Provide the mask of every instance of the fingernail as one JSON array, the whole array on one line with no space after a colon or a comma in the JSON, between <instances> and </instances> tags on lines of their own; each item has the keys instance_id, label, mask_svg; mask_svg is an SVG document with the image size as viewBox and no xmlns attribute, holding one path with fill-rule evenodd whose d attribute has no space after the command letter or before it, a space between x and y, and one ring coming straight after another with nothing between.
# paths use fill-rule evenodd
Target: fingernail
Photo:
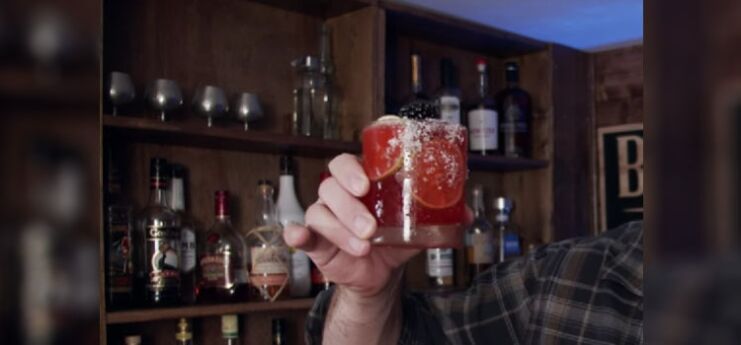
<instances>
[{"instance_id":1,"label":"fingernail","mask_svg":"<svg viewBox=\"0 0 741 345\"><path fill-rule=\"evenodd\" d=\"M365 251L365 247L368 246L367 241L361 240L357 238L352 237L349 241L349 244L351 248L355 253L359 255L363 253Z\"/></svg>"},{"instance_id":2,"label":"fingernail","mask_svg":"<svg viewBox=\"0 0 741 345\"><path fill-rule=\"evenodd\" d=\"M366 239L370 236L373 230L373 220L369 219L366 215L359 215L354 217L353 223L355 229L359 237Z\"/></svg>"},{"instance_id":3,"label":"fingernail","mask_svg":"<svg viewBox=\"0 0 741 345\"><path fill-rule=\"evenodd\" d=\"M356 195L360 195L364 193L365 191L366 180L363 178L356 176L352 178L351 183L351 187L356 194Z\"/></svg>"}]
</instances>

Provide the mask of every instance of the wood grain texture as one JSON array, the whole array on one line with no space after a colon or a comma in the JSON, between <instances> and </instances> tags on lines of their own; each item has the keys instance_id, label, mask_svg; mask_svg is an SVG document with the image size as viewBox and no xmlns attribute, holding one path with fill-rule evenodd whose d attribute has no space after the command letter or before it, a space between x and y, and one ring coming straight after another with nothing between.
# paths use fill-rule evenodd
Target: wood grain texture
<instances>
[{"instance_id":1,"label":"wood grain texture","mask_svg":"<svg viewBox=\"0 0 741 345\"><path fill-rule=\"evenodd\" d=\"M590 55L592 62L595 111L595 124L597 128L614 125L643 122L643 47L640 45L605 51Z\"/></svg>"}]
</instances>

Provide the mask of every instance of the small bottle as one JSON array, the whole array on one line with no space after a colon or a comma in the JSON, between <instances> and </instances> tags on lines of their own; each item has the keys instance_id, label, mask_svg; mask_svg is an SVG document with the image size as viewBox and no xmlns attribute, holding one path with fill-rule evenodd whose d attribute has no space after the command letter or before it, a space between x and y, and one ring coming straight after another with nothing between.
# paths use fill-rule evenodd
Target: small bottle
<instances>
[{"instance_id":1,"label":"small bottle","mask_svg":"<svg viewBox=\"0 0 741 345\"><path fill-rule=\"evenodd\" d=\"M188 321L184 318L180 318L177 326L178 330L175 336L176 341L176 345L193 345L192 334Z\"/></svg>"},{"instance_id":2,"label":"small bottle","mask_svg":"<svg viewBox=\"0 0 741 345\"><path fill-rule=\"evenodd\" d=\"M180 229L181 233L181 291L183 302L187 304L191 304L195 302L196 278L196 263L197 259L196 246L196 232L195 223L190 215L186 212L185 201L186 190L185 187L185 167L179 164L171 164L171 171L172 177L169 190L169 203L177 216L177 225Z\"/></svg>"},{"instance_id":3,"label":"small bottle","mask_svg":"<svg viewBox=\"0 0 741 345\"><path fill-rule=\"evenodd\" d=\"M284 228L290 224L304 225L304 211L299 202L294 189L294 166L292 158L288 156L281 156L280 161L280 167L281 171L279 183L279 193L276 204L278 216L280 223ZM291 259L290 295L293 297L308 297L311 291L310 268L310 260L304 251L291 248Z\"/></svg>"},{"instance_id":4,"label":"small bottle","mask_svg":"<svg viewBox=\"0 0 741 345\"><path fill-rule=\"evenodd\" d=\"M485 59L479 59L476 64L479 75L478 96L478 100L476 104L468 113L468 123L470 151L483 155L489 155L498 153L498 114L496 110L494 101L489 94L489 87L487 65Z\"/></svg>"},{"instance_id":5,"label":"small bottle","mask_svg":"<svg viewBox=\"0 0 741 345\"><path fill-rule=\"evenodd\" d=\"M282 228L278 220L273 199L274 191L270 181L263 180L258 183L257 195L258 205L256 217L256 226L250 230L245 236L250 255L250 280L251 290L257 299L271 302L288 297L290 264L291 260L289 250L282 238Z\"/></svg>"},{"instance_id":6,"label":"small bottle","mask_svg":"<svg viewBox=\"0 0 741 345\"><path fill-rule=\"evenodd\" d=\"M237 315L230 314L228 315L222 315L221 322L222 336L225 345L236 345L240 344L239 337L239 330L238 319Z\"/></svg>"},{"instance_id":7,"label":"small bottle","mask_svg":"<svg viewBox=\"0 0 741 345\"><path fill-rule=\"evenodd\" d=\"M514 208L514 204L511 199L503 197L497 197L494 202L494 208L496 212L496 222L495 227L500 236L499 255L500 262L504 261L510 258L518 256L522 254L522 246L521 239L515 226L510 221L511 214Z\"/></svg>"},{"instance_id":8,"label":"small bottle","mask_svg":"<svg viewBox=\"0 0 741 345\"><path fill-rule=\"evenodd\" d=\"M410 55L411 61L411 93L409 98L404 103L399 110L398 116L414 119L423 119L438 118L438 110L436 104L425 94L423 86L421 70L422 66L421 55L416 53Z\"/></svg>"},{"instance_id":9,"label":"small bottle","mask_svg":"<svg viewBox=\"0 0 741 345\"><path fill-rule=\"evenodd\" d=\"M106 191L104 195L106 208L106 229L107 233L106 248L106 262L107 304L109 309L116 309L131 305L133 298L134 275L133 234L134 223L133 218L133 208L122 192L122 181L119 169L115 164L114 151L108 146L106 157Z\"/></svg>"},{"instance_id":10,"label":"small bottle","mask_svg":"<svg viewBox=\"0 0 741 345\"><path fill-rule=\"evenodd\" d=\"M232 227L229 209L229 195L227 191L222 190L215 192L214 210L215 214L215 222L207 232L203 244L199 261L200 273L199 279L198 298L199 302L210 303L222 303L243 301L247 298L246 258L247 253L243 239Z\"/></svg>"},{"instance_id":11,"label":"small bottle","mask_svg":"<svg viewBox=\"0 0 741 345\"><path fill-rule=\"evenodd\" d=\"M144 250L144 262L141 263L146 273L146 300L148 304L155 306L175 305L180 302L180 263L181 235L177 223L177 216L168 205L166 193L170 172L167 161L161 158L152 158L150 164L150 194L148 206L144 210L140 219L140 231L145 239Z\"/></svg>"},{"instance_id":12,"label":"small bottle","mask_svg":"<svg viewBox=\"0 0 741 345\"><path fill-rule=\"evenodd\" d=\"M486 217L485 212L483 187L477 184L472 191L472 206L474 213L474 221L468 229L465 236L465 240L468 265L468 277L471 282L476 276L484 271L494 264L496 256L495 249L498 238L494 234L494 229L492 225Z\"/></svg>"},{"instance_id":13,"label":"small bottle","mask_svg":"<svg viewBox=\"0 0 741 345\"><path fill-rule=\"evenodd\" d=\"M452 60L447 58L441 60L440 68L441 80L441 89L438 93L437 103L440 115L440 119L452 124L461 124L460 111L460 90L458 89L454 80L454 76L455 72Z\"/></svg>"},{"instance_id":14,"label":"small bottle","mask_svg":"<svg viewBox=\"0 0 741 345\"><path fill-rule=\"evenodd\" d=\"M532 114L532 103L530 95L518 86L519 77L519 65L515 62L506 62L505 69L506 87L497 94L496 102L500 116L500 121L499 127L500 133L500 146L505 156L512 157L526 157L530 155L530 147L531 143L530 130L530 125Z\"/></svg>"},{"instance_id":15,"label":"small bottle","mask_svg":"<svg viewBox=\"0 0 741 345\"><path fill-rule=\"evenodd\" d=\"M332 61L331 50L330 29L326 22L321 25L320 40L320 71L324 79L324 83L326 91L325 95L322 99L322 107L325 113L323 117L324 121L324 127L322 133L324 139L339 139L339 126L337 117L338 113L337 104L338 106L338 89L334 87L334 65Z\"/></svg>"},{"instance_id":16,"label":"small bottle","mask_svg":"<svg viewBox=\"0 0 741 345\"><path fill-rule=\"evenodd\" d=\"M452 248L435 248L427 250L427 272L430 284L435 289L439 289L443 290L453 288L455 284L454 265L454 259L455 253Z\"/></svg>"},{"instance_id":17,"label":"small bottle","mask_svg":"<svg viewBox=\"0 0 741 345\"><path fill-rule=\"evenodd\" d=\"M285 332L285 320L281 318L277 318L272 320L272 345L286 345L287 343Z\"/></svg>"},{"instance_id":18,"label":"small bottle","mask_svg":"<svg viewBox=\"0 0 741 345\"><path fill-rule=\"evenodd\" d=\"M129 335L131 336L126 336L124 339L124 344L127 345L140 345L142 344L141 337L140 335Z\"/></svg>"}]
</instances>

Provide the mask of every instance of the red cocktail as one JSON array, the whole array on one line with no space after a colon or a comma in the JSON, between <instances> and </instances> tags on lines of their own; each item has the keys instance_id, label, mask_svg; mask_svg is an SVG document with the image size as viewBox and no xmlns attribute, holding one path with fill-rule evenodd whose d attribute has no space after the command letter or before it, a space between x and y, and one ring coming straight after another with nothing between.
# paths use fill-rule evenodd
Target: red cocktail
<instances>
[{"instance_id":1,"label":"red cocktail","mask_svg":"<svg viewBox=\"0 0 741 345\"><path fill-rule=\"evenodd\" d=\"M456 247L461 245L461 230L465 214L464 187L467 176L467 135L464 127L437 120L412 120L391 116L385 116L363 130L362 136L364 169L370 180L370 191L362 200L378 222L378 232L371 242L378 245L409 246L427 248Z\"/></svg>"}]
</instances>

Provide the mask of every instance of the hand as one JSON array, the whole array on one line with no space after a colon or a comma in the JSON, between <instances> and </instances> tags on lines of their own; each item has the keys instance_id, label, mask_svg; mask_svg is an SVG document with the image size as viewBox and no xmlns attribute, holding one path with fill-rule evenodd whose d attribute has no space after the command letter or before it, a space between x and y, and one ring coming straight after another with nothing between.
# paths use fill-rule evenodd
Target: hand
<instances>
[{"instance_id":1,"label":"hand","mask_svg":"<svg viewBox=\"0 0 741 345\"><path fill-rule=\"evenodd\" d=\"M284 230L284 239L288 245L305 251L327 279L335 283L346 292L360 298L371 298L378 295L389 284L396 269L422 250L384 247L372 247L369 240L374 234L377 228L376 220L358 198L364 196L368 191L370 183L363 169L355 156L344 154L337 157L330 162L329 167L332 177L323 181L319 188L319 200L309 207L306 214L306 226L289 225Z\"/></svg>"}]
</instances>

